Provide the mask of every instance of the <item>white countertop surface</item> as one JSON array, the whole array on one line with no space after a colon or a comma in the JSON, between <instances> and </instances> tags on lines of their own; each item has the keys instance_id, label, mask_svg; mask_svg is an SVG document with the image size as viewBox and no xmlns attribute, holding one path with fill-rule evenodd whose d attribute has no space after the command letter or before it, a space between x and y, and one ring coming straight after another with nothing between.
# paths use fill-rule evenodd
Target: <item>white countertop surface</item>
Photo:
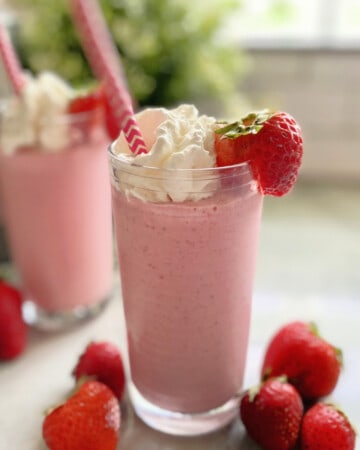
<instances>
[{"instance_id":1,"label":"white countertop surface","mask_svg":"<svg viewBox=\"0 0 360 450\"><path fill-rule=\"evenodd\" d=\"M108 339L118 344L124 353L124 333L121 303L118 297L111 302L101 316L70 331L48 335L43 333L30 331L28 349L22 357L11 363L0 364L0 388L1 392L0 413L0 450L46 450L40 434L44 411L64 398L73 385L73 381L70 375L78 357L89 341ZM358 382L360 371L360 302L347 300L329 302L323 298L304 299L300 298L291 298L291 308L289 298L275 298L259 295L255 295L254 302L251 338L245 385L249 386L257 383L259 370L266 342L275 329L290 319L297 318L316 320L323 334L344 350L344 369L336 389L331 397L333 401L343 408L357 428L360 429L360 386ZM245 435L239 422L219 433L199 438L175 438L161 434L150 429L135 418L126 400L122 405L123 419L119 449L134 450L158 450L203 449L214 450L229 449L246 450L257 449Z\"/></svg>"},{"instance_id":2,"label":"white countertop surface","mask_svg":"<svg viewBox=\"0 0 360 450\"><path fill-rule=\"evenodd\" d=\"M264 212L264 220L259 252L259 264L254 297L250 345L245 385L249 386L257 383L263 352L270 337L281 325L295 319L313 320L317 323L322 335L335 345L343 349L344 356L344 367L338 385L330 398L345 411L356 428L360 430L360 283L359 265L360 257L360 190L341 194L336 214L331 212L337 203L336 196L329 202L329 193L314 192L304 189L287 200L270 201ZM41 435L43 413L48 407L61 401L74 384L70 375L79 355L90 340L112 340L125 352L125 336L119 286L117 281L113 300L99 317L67 332L51 334L30 331L27 351L13 363L0 363L0 450L45 450ZM198 438L176 438L153 431L135 418L126 400L121 407L123 412L121 434L118 450L246 450L259 449L245 434L239 421L221 432ZM356 200L358 209L353 208Z\"/></svg>"}]
</instances>

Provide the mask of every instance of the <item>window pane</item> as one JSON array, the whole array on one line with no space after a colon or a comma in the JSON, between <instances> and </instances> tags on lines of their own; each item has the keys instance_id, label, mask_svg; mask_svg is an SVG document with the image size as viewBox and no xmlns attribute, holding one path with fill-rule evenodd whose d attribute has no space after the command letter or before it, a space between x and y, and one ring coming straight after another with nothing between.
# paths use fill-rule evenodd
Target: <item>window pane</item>
<instances>
[{"instance_id":1,"label":"window pane","mask_svg":"<svg viewBox=\"0 0 360 450\"><path fill-rule=\"evenodd\" d=\"M239 41L245 44L251 44L269 46L298 44L303 45L318 45L328 47L344 44L360 44L360 0L313 0L309 1L299 0L239 0L239 7L225 27L222 37L230 41Z\"/></svg>"},{"instance_id":2,"label":"window pane","mask_svg":"<svg viewBox=\"0 0 360 450\"><path fill-rule=\"evenodd\" d=\"M339 17L336 29L336 35L341 38L345 38L349 39L353 38L360 39L360 0L341 0L339 3Z\"/></svg>"},{"instance_id":3,"label":"window pane","mask_svg":"<svg viewBox=\"0 0 360 450\"><path fill-rule=\"evenodd\" d=\"M243 0L240 5L238 12L234 14L223 35L228 39L246 41L257 39L261 40L270 38L276 40L280 38L300 39L304 40L317 38L319 33L318 26L319 9L321 5L321 0L312 0L310 3L303 0Z\"/></svg>"}]
</instances>

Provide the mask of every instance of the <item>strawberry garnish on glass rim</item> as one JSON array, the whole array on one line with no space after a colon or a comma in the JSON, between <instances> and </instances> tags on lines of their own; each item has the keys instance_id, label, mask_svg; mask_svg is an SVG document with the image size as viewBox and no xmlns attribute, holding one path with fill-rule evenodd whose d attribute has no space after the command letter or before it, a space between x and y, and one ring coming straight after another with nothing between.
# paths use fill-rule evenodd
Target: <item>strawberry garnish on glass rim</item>
<instances>
[{"instance_id":1,"label":"strawberry garnish on glass rim","mask_svg":"<svg viewBox=\"0 0 360 450\"><path fill-rule=\"evenodd\" d=\"M74 97L70 101L68 107L68 112L71 114L75 114L84 113L88 112L93 111L100 107L103 107L103 95L101 87L78 91Z\"/></svg>"},{"instance_id":2,"label":"strawberry garnish on glass rim","mask_svg":"<svg viewBox=\"0 0 360 450\"><path fill-rule=\"evenodd\" d=\"M300 127L292 116L284 112L271 112L267 110L252 112L240 120L229 124L219 123L219 127L215 131L215 149L217 161L217 166L228 166L244 162L248 162L261 192L266 195L281 196L289 192L296 182L303 154L303 141Z\"/></svg>"},{"instance_id":3,"label":"strawberry garnish on glass rim","mask_svg":"<svg viewBox=\"0 0 360 450\"><path fill-rule=\"evenodd\" d=\"M69 102L66 112L72 116L70 124L73 130L80 131L82 138L87 139L89 135L93 130L93 129L99 125L103 126L104 118L104 103L102 90L101 86L84 89L76 91L73 97Z\"/></svg>"},{"instance_id":4,"label":"strawberry garnish on glass rim","mask_svg":"<svg viewBox=\"0 0 360 450\"><path fill-rule=\"evenodd\" d=\"M119 123L115 116L111 107L103 85L99 85L98 87L87 90L79 91L70 102L68 106L68 112L71 114L91 113L96 118L95 123L98 118L99 117L93 113L101 107L104 115L104 124L108 135L111 140L115 140L118 136L120 132L120 128ZM94 122L91 118L90 125Z\"/></svg>"}]
</instances>

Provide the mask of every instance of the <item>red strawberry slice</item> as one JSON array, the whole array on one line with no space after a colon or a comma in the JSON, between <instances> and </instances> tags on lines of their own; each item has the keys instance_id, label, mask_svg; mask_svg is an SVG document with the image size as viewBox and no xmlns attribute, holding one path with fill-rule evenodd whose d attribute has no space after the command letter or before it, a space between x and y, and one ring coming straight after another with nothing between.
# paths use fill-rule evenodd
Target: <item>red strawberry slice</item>
<instances>
[{"instance_id":1,"label":"red strawberry slice","mask_svg":"<svg viewBox=\"0 0 360 450\"><path fill-rule=\"evenodd\" d=\"M232 165L248 161L252 170L254 178L258 181L260 191L266 195L281 196L289 192L296 182L303 155L303 141L300 128L295 119L285 112L271 113L267 111L252 113L239 121L218 128L215 132L220 138L215 136L215 149L218 166Z\"/></svg>"},{"instance_id":2,"label":"red strawberry slice","mask_svg":"<svg viewBox=\"0 0 360 450\"><path fill-rule=\"evenodd\" d=\"M117 399L108 387L101 383L96 381L88 381L81 386L79 390L62 405L58 407L48 414L43 423L43 437L47 445L50 450L115 450L118 442L118 434L120 426L120 409Z\"/></svg>"},{"instance_id":3,"label":"red strawberry slice","mask_svg":"<svg viewBox=\"0 0 360 450\"><path fill-rule=\"evenodd\" d=\"M308 410L304 416L301 431L301 450L355 450L356 434L348 419L344 413L331 404L318 403Z\"/></svg>"},{"instance_id":4,"label":"red strawberry slice","mask_svg":"<svg viewBox=\"0 0 360 450\"><path fill-rule=\"evenodd\" d=\"M241 419L249 435L260 445L263 450L293 450L298 440L303 412L303 406L302 401L296 389L282 378L275 378L265 382L255 389L253 388L247 391L241 401L240 408Z\"/></svg>"}]
</instances>

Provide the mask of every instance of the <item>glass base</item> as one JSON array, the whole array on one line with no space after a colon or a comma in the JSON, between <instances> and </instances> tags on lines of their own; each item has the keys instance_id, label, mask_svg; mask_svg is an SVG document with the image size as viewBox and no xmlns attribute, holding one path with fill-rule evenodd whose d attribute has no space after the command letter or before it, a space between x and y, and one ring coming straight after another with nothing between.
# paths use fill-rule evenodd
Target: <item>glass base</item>
<instances>
[{"instance_id":1,"label":"glass base","mask_svg":"<svg viewBox=\"0 0 360 450\"><path fill-rule=\"evenodd\" d=\"M23 314L25 322L32 327L44 331L59 331L68 328L96 317L102 312L110 301L112 296L110 293L107 297L98 303L88 306L82 306L66 311L52 312L42 309L30 300L25 300L23 304Z\"/></svg>"},{"instance_id":2,"label":"glass base","mask_svg":"<svg viewBox=\"0 0 360 450\"><path fill-rule=\"evenodd\" d=\"M131 401L135 411L139 418L143 420L150 427L162 432L174 435L183 436L195 436L210 433L222 428L229 424L238 415L239 409L239 398L233 398L224 404L217 408L203 413L196 413L192 414L169 411L158 407L147 400L143 397L133 383L129 382L128 388Z\"/></svg>"}]
</instances>

